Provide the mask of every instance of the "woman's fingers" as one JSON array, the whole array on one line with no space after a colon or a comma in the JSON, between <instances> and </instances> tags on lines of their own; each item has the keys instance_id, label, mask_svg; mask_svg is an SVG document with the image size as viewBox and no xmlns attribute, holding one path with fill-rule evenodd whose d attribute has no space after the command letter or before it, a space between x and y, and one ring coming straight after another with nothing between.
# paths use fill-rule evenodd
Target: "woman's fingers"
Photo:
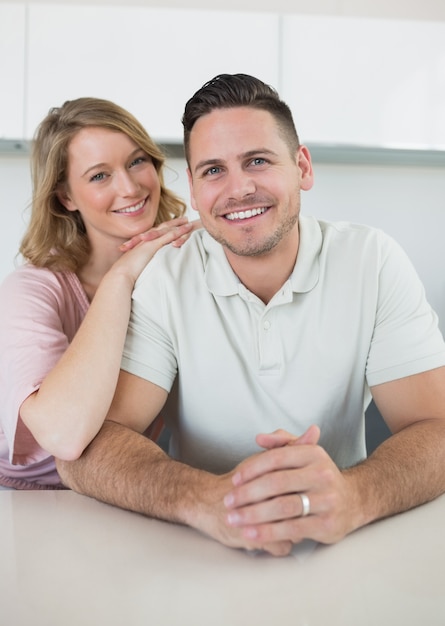
<instances>
[{"instance_id":1,"label":"woman's fingers","mask_svg":"<svg viewBox=\"0 0 445 626\"><path fill-rule=\"evenodd\" d=\"M183 217L170 220L148 230L133 237L124 243L118 248L122 251L127 251L135 247L142 242L151 241L165 237L161 245L173 242L177 242L175 247L180 247L189 237L193 231L201 227L200 220L189 222L187 218Z\"/></svg>"},{"instance_id":2,"label":"woman's fingers","mask_svg":"<svg viewBox=\"0 0 445 626\"><path fill-rule=\"evenodd\" d=\"M192 223L186 222L182 224L157 227L143 233L136 235L129 240L123 243L119 248L121 251L125 252L132 249L141 243L144 242L154 241L163 237L167 239L161 243L164 245L180 237L191 234L192 228Z\"/></svg>"}]
</instances>

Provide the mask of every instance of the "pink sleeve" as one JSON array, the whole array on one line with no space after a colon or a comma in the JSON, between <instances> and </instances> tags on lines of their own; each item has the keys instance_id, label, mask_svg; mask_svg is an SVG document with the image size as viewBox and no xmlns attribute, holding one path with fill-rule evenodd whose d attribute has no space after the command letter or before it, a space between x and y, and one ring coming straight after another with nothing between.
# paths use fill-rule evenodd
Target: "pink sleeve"
<instances>
[{"instance_id":1,"label":"pink sleeve","mask_svg":"<svg viewBox=\"0 0 445 626\"><path fill-rule=\"evenodd\" d=\"M17 270L6 279L0 289L0 427L4 432L9 448L10 463L24 465L37 462L49 456L47 452L42 450L20 418L19 412L21 404L32 393L37 390L48 372L52 369L66 349L72 339L86 312L86 307L81 306L72 287L73 279L63 273L54 273L48 270L25 266Z\"/></svg>"}]
</instances>

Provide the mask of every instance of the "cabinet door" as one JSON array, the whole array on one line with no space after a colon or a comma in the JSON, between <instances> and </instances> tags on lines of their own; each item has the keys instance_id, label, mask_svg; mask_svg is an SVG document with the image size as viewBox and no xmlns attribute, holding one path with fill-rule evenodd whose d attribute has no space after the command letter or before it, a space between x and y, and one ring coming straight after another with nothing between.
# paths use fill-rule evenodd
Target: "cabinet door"
<instances>
[{"instance_id":1,"label":"cabinet door","mask_svg":"<svg viewBox=\"0 0 445 626\"><path fill-rule=\"evenodd\" d=\"M0 109L0 139L23 139L24 131L23 125L24 113L25 44L25 4L0 3L0 82L1 86Z\"/></svg>"},{"instance_id":2,"label":"cabinet door","mask_svg":"<svg viewBox=\"0 0 445 626\"><path fill-rule=\"evenodd\" d=\"M293 110L302 141L315 142L409 148L445 148L445 23L327 17L286 16L283 20L283 95Z\"/></svg>"},{"instance_id":3,"label":"cabinet door","mask_svg":"<svg viewBox=\"0 0 445 626\"><path fill-rule=\"evenodd\" d=\"M182 142L181 118L185 102L203 83L219 73L243 72L257 75L269 83L276 84L278 79L278 49L279 17L273 14L163 9L151 9L142 7L86 6L31 4L29 22L28 95L26 131L29 136L51 106L58 106L66 100L84 96L106 97L125 107L137 116L156 140L166 142Z\"/></svg>"}]
</instances>

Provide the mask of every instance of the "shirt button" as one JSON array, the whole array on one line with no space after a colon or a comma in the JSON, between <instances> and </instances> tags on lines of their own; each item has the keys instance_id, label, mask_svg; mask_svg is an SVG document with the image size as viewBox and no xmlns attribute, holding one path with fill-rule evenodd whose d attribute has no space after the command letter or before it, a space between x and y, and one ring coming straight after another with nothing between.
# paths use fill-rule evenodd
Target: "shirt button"
<instances>
[{"instance_id":1,"label":"shirt button","mask_svg":"<svg viewBox=\"0 0 445 626\"><path fill-rule=\"evenodd\" d=\"M270 321L266 320L263 325L264 330L267 331L270 329L271 325Z\"/></svg>"}]
</instances>

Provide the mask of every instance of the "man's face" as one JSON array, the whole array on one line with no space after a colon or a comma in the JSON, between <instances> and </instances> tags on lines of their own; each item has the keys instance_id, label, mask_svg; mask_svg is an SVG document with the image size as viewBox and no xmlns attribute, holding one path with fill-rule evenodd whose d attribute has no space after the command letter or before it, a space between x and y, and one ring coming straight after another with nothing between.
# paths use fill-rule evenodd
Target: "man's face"
<instances>
[{"instance_id":1,"label":"man's face","mask_svg":"<svg viewBox=\"0 0 445 626\"><path fill-rule=\"evenodd\" d=\"M291 233L298 229L297 223L300 209L300 189L309 189L312 185L312 168L308 151L303 146L293 155L286 143L274 118L269 112L248 107L239 107L226 109L217 109L199 119L191 131L189 149L190 163L189 178L193 208L199 212L203 225L213 237L225 247L226 253L241 256L258 256L266 254L278 246L283 246Z\"/></svg>"}]
</instances>

